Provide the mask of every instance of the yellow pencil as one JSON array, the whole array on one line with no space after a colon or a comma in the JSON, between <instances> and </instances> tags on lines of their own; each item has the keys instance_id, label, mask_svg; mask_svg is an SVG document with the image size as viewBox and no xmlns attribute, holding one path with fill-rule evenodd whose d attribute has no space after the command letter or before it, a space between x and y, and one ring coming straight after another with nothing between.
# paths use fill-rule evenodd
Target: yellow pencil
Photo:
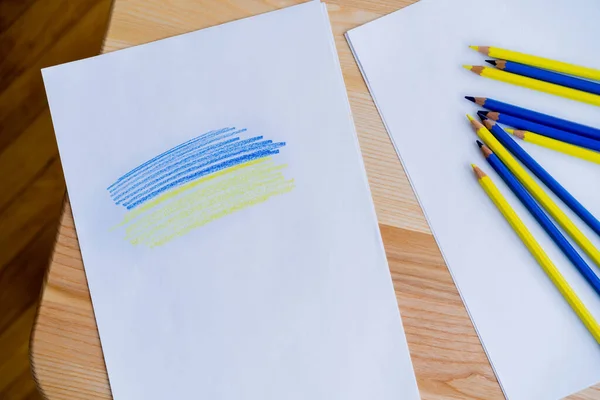
<instances>
[{"instance_id":1,"label":"yellow pencil","mask_svg":"<svg viewBox=\"0 0 600 400\"><path fill-rule=\"evenodd\" d=\"M467 115L474 129L479 137L501 160L529 192L554 219L573 239L596 264L600 267L600 252L593 244L568 217L557 204L553 201L527 172L504 147L488 130L485 126L469 115Z\"/></svg>"},{"instance_id":2,"label":"yellow pencil","mask_svg":"<svg viewBox=\"0 0 600 400\"><path fill-rule=\"evenodd\" d=\"M492 57L537 67L594 80L600 80L600 70L576 65L540 57L517 52L500 48L484 46L471 46L469 47L481 53Z\"/></svg>"},{"instance_id":3,"label":"yellow pencil","mask_svg":"<svg viewBox=\"0 0 600 400\"><path fill-rule=\"evenodd\" d=\"M600 164L600 153L595 151L560 141L528 131L511 129L505 128L505 131L525 141L556 151L560 152L592 162Z\"/></svg>"},{"instance_id":4,"label":"yellow pencil","mask_svg":"<svg viewBox=\"0 0 600 400\"><path fill-rule=\"evenodd\" d=\"M582 102L598 106L600 106L600 96L586 92L542 81L492 68L481 66L476 66L464 65L465 68L481 76L500 81L528 88Z\"/></svg>"},{"instance_id":5,"label":"yellow pencil","mask_svg":"<svg viewBox=\"0 0 600 400\"><path fill-rule=\"evenodd\" d=\"M476 166L472 165L474 171L479 183L490 198L517 234L550 279L595 339L600 344L600 327L595 319L557 268L501 193L490 178L480 169Z\"/></svg>"}]
</instances>

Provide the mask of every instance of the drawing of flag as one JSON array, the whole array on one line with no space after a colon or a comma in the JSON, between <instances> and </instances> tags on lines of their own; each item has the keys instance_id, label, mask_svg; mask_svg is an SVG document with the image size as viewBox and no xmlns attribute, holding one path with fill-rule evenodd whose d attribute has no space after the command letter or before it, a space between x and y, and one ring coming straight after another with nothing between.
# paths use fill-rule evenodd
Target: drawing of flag
<instances>
[{"instance_id":1,"label":"drawing of flag","mask_svg":"<svg viewBox=\"0 0 600 400\"><path fill-rule=\"evenodd\" d=\"M172 148L143 163L122 176L107 188L110 196L116 205L125 207L128 211L119 227L125 228L125 238L133 244L142 244L152 247L159 246L217 219L250 206L267 201L270 197L290 192L294 186L294 179L286 179L282 172L288 165L275 163L274 158L287 143L263 139L262 135L243 139L241 135L248 130L231 127L208 132Z\"/></svg>"}]
</instances>

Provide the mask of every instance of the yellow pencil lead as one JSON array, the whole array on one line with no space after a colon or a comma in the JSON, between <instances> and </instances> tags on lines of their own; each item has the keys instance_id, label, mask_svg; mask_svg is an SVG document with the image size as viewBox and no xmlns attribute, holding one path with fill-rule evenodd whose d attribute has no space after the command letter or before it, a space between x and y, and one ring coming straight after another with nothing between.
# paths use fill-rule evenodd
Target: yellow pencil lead
<instances>
[{"instance_id":1,"label":"yellow pencil lead","mask_svg":"<svg viewBox=\"0 0 600 400\"><path fill-rule=\"evenodd\" d=\"M479 46L475 46L471 45L471 46L468 47L472 49L476 51L480 50L479 49Z\"/></svg>"},{"instance_id":2,"label":"yellow pencil lead","mask_svg":"<svg viewBox=\"0 0 600 400\"><path fill-rule=\"evenodd\" d=\"M464 68L468 70L470 70L474 67L471 65L463 65L463 69Z\"/></svg>"},{"instance_id":3,"label":"yellow pencil lead","mask_svg":"<svg viewBox=\"0 0 600 400\"><path fill-rule=\"evenodd\" d=\"M474 119L471 115L467 114L466 115L469 120L469 121L473 121Z\"/></svg>"}]
</instances>

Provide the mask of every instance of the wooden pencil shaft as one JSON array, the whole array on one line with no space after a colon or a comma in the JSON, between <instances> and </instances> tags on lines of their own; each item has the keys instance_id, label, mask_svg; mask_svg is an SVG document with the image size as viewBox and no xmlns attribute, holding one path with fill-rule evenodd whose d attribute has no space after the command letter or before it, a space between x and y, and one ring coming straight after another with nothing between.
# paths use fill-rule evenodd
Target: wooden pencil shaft
<instances>
[{"instance_id":1,"label":"wooden pencil shaft","mask_svg":"<svg viewBox=\"0 0 600 400\"><path fill-rule=\"evenodd\" d=\"M492 111L503 113L519 118L558 129L594 139L600 140L600 129L570 121L521 107L490 98L472 97L467 96L467 98L475 103Z\"/></svg>"},{"instance_id":2,"label":"wooden pencil shaft","mask_svg":"<svg viewBox=\"0 0 600 400\"><path fill-rule=\"evenodd\" d=\"M471 71L479 75L492 79L539 91L558 96L578 101L597 106L600 106L600 96L593 94L534 79L510 73L497 69L479 66L470 66Z\"/></svg>"},{"instance_id":3,"label":"wooden pencil shaft","mask_svg":"<svg viewBox=\"0 0 600 400\"><path fill-rule=\"evenodd\" d=\"M496 47L484 46L470 46L481 53L495 58L512 61L541 68L594 80L600 80L600 70L559 61L509 50Z\"/></svg>"},{"instance_id":4,"label":"wooden pencil shaft","mask_svg":"<svg viewBox=\"0 0 600 400\"><path fill-rule=\"evenodd\" d=\"M597 342L600 343L600 327L593 316L545 252L494 184L488 176L478 179L481 186L513 229L561 294L577 315Z\"/></svg>"},{"instance_id":5,"label":"wooden pencil shaft","mask_svg":"<svg viewBox=\"0 0 600 400\"><path fill-rule=\"evenodd\" d=\"M593 244L544 191L537 183L502 145L483 125L472 117L468 117L476 133L479 137L501 160L542 206L589 256L593 260L596 265L600 266L600 252Z\"/></svg>"},{"instance_id":6,"label":"wooden pencil shaft","mask_svg":"<svg viewBox=\"0 0 600 400\"><path fill-rule=\"evenodd\" d=\"M527 142L531 143L572 156L580 158L590 162L600 164L600 153L581 147L557 140L528 131L508 129L506 129L507 132Z\"/></svg>"},{"instance_id":7,"label":"wooden pencil shaft","mask_svg":"<svg viewBox=\"0 0 600 400\"><path fill-rule=\"evenodd\" d=\"M507 72L539 80L574 89L598 95L600 95L600 84L595 82L559 73L546 70L532 66L509 61L497 60L491 62L498 68Z\"/></svg>"}]
</instances>

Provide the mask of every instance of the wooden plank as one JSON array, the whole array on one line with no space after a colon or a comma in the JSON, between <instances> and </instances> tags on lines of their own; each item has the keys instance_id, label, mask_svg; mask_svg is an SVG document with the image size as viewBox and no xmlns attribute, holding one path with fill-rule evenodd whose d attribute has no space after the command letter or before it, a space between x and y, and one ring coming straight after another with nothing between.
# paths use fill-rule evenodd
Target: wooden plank
<instances>
[{"instance_id":1,"label":"wooden plank","mask_svg":"<svg viewBox=\"0 0 600 400\"><path fill-rule=\"evenodd\" d=\"M15 22L36 0L2 0L0 3L0 35Z\"/></svg>"},{"instance_id":2,"label":"wooden plank","mask_svg":"<svg viewBox=\"0 0 600 400\"><path fill-rule=\"evenodd\" d=\"M40 68L97 54L102 43L111 5L111 0L0 0L0 172L0 249L0 368L0 399L15 400L42 400L32 377L29 359L29 339L41 287L55 237L60 208L64 194L64 181L58 158L57 149L40 72Z\"/></svg>"},{"instance_id":3,"label":"wooden plank","mask_svg":"<svg viewBox=\"0 0 600 400\"><path fill-rule=\"evenodd\" d=\"M29 186L40 172L54 159L59 155L54 134L49 110L46 108L25 131L20 134L0 155L0 171L8 171L2 177L2 189L0 193L0 212Z\"/></svg>"},{"instance_id":4,"label":"wooden plank","mask_svg":"<svg viewBox=\"0 0 600 400\"><path fill-rule=\"evenodd\" d=\"M85 14L80 17L46 52L26 69L12 80L0 94L0 146L0 153L48 106L43 86L40 69L46 67L87 57L98 54L102 43L111 4L109 0L95 1L94 6Z\"/></svg>"},{"instance_id":5,"label":"wooden plank","mask_svg":"<svg viewBox=\"0 0 600 400\"><path fill-rule=\"evenodd\" d=\"M0 399L7 398L8 389L16 380L20 379L22 373L25 371L29 372L29 361L28 357L29 347L29 338L31 329L36 313L36 305L31 305L18 319L14 324L0 336L0 366Z\"/></svg>"},{"instance_id":6,"label":"wooden plank","mask_svg":"<svg viewBox=\"0 0 600 400\"><path fill-rule=\"evenodd\" d=\"M76 1L64 0L39 0L32 4L6 31L0 38L0 91L4 90L16 77L20 75L32 65L68 31L72 28L80 17L84 14L95 4L95 0L80 0Z\"/></svg>"},{"instance_id":7,"label":"wooden plank","mask_svg":"<svg viewBox=\"0 0 600 400\"><path fill-rule=\"evenodd\" d=\"M33 304L37 304L39 298L44 277L57 232L57 221L50 221L41 231L16 257L5 265L0 271L0 317L0 335L9 328L14 321Z\"/></svg>"},{"instance_id":8,"label":"wooden plank","mask_svg":"<svg viewBox=\"0 0 600 400\"><path fill-rule=\"evenodd\" d=\"M397 295L412 358L420 390L424 398L436 398L441 395L445 399L502 399L503 396L480 342L433 237L429 234L401 229L385 225L380 225L389 266Z\"/></svg>"},{"instance_id":9,"label":"wooden plank","mask_svg":"<svg viewBox=\"0 0 600 400\"><path fill-rule=\"evenodd\" d=\"M3 250L0 254L0 268L4 269L9 262L40 232L41 228L45 226L52 221L56 221L59 214L65 190L61 167L58 159L54 159L20 197L8 205L0 215L0 246Z\"/></svg>"},{"instance_id":10,"label":"wooden plank","mask_svg":"<svg viewBox=\"0 0 600 400\"><path fill-rule=\"evenodd\" d=\"M43 297L53 301L41 302L32 345L32 369L37 378L40 389L51 400L94 399L111 399L111 393L91 303L74 225L68 202L65 202L65 211L60 222L59 232L46 284L44 288ZM68 360L63 357L69 353ZM57 273L51 273L53 267Z\"/></svg>"},{"instance_id":11,"label":"wooden plank","mask_svg":"<svg viewBox=\"0 0 600 400\"><path fill-rule=\"evenodd\" d=\"M43 398L39 392L33 379L29 368L25 368L3 391L0 391L0 399L31 399L42 400Z\"/></svg>"},{"instance_id":12,"label":"wooden plank","mask_svg":"<svg viewBox=\"0 0 600 400\"><path fill-rule=\"evenodd\" d=\"M502 394L488 361L420 209L342 34L346 30L393 11L412 0L330 0L328 4L337 46L383 237L398 301L423 399L501 399ZM110 399L110 392L75 230L69 206L66 202L58 238L43 295L32 347L33 367L41 387L49 399ZM293 4L295 0L197 0L192 2L153 0L121 0L116 2L104 51L111 51ZM599 398L597 388L591 388L571 398L579 400Z\"/></svg>"}]
</instances>

